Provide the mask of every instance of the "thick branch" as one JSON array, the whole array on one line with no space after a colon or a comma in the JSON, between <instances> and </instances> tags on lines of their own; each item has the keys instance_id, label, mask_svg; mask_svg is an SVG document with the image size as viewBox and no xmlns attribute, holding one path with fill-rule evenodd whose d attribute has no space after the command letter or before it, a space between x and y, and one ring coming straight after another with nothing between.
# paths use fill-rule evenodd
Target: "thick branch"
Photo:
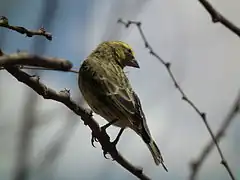
<instances>
[{"instance_id":1,"label":"thick branch","mask_svg":"<svg viewBox=\"0 0 240 180\"><path fill-rule=\"evenodd\" d=\"M231 108L228 114L223 122L221 126L217 132L215 137L218 142L220 142L220 139L224 137L225 133L225 132L231 123L232 121L239 111L240 101L240 92L239 92L237 97ZM199 171L199 170L206 159L207 157L213 149L214 147L214 143L211 139L203 149L202 153L200 155L195 161L191 163L191 170L190 180L192 180L196 179L197 174Z\"/></svg>"},{"instance_id":2,"label":"thick branch","mask_svg":"<svg viewBox=\"0 0 240 180\"><path fill-rule=\"evenodd\" d=\"M43 36L47 39L51 41L52 39L52 35L50 33L46 32L44 28L43 27L38 30L34 31L35 30L29 30L23 27L19 26L15 26L9 25L8 19L6 17L2 16L0 18L0 27L3 27L17 32L22 34L26 34L27 37L38 36Z\"/></svg>"},{"instance_id":3,"label":"thick branch","mask_svg":"<svg viewBox=\"0 0 240 180\"><path fill-rule=\"evenodd\" d=\"M122 156L117 150L115 146L111 144L110 139L108 135L105 131L101 131L99 126L97 122L93 119L92 114L85 110L79 106L71 99L68 91L67 90L59 92L59 93L50 88L46 87L43 83L40 82L38 77L31 76L17 68L18 67L5 66L5 69L19 81L25 84L31 88L45 99L51 99L56 101L62 103L70 109L75 113L80 116L82 120L83 120L85 125L89 126L93 133L100 143L104 151L109 152L109 153L115 161L116 161L123 167L136 176L140 179L147 180L151 179L145 175L142 170L138 168L133 166L132 164L122 157Z\"/></svg>"},{"instance_id":4,"label":"thick branch","mask_svg":"<svg viewBox=\"0 0 240 180\"><path fill-rule=\"evenodd\" d=\"M4 54L4 56L1 50L0 51L0 55L2 55L0 58L0 68L5 66L8 65L23 65L39 67L47 68L57 70L68 71L72 68L72 64L70 61L63 59L57 58L43 57L35 55L31 55L27 53L23 53L21 52L8 55Z\"/></svg>"},{"instance_id":5,"label":"thick branch","mask_svg":"<svg viewBox=\"0 0 240 180\"><path fill-rule=\"evenodd\" d=\"M221 158L221 164L225 167L229 174L232 180L235 180L235 178L221 150L208 122L206 117L206 113L200 111L196 105L194 104L192 100L190 100L178 83L171 70L171 65L169 62L165 62L153 49L150 45L146 38L146 37L141 27L141 22L133 21L129 21L125 22L121 19L120 18L117 22L122 24L127 28L131 25L135 25L138 29L142 39L145 45L145 49L146 47L148 49L150 54L160 61L162 65L164 65L176 88L180 93L182 96L182 100L186 101L196 112L201 118L205 125L213 141L217 148L219 154Z\"/></svg>"},{"instance_id":6,"label":"thick branch","mask_svg":"<svg viewBox=\"0 0 240 180\"><path fill-rule=\"evenodd\" d=\"M211 16L213 24L214 23L221 23L223 25L238 36L240 37L240 28L235 25L230 21L224 17L221 13L214 9L214 7L206 0L198 0L203 6Z\"/></svg>"}]
</instances>

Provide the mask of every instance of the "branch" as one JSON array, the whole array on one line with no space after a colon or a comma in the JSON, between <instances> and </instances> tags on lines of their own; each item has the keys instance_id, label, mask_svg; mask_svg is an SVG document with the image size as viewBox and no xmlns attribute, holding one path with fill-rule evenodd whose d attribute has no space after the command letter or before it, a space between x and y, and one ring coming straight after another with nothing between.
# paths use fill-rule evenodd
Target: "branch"
<instances>
[{"instance_id":1,"label":"branch","mask_svg":"<svg viewBox=\"0 0 240 180\"><path fill-rule=\"evenodd\" d=\"M143 170L136 167L135 167L123 157L122 156L117 150L115 146L110 142L110 139L108 135L105 131L101 131L101 130L98 123L94 120L91 113L76 104L70 97L69 91L68 90L57 92L52 89L47 87L42 83L40 82L38 77L32 76L22 71L18 68L17 67L5 66L5 69L19 81L25 84L31 88L37 93L45 99L50 99L54 100L63 104L71 110L76 114L80 116L83 121L85 125L89 126L89 127L94 135L98 140L100 143L102 147L103 151L108 152L115 161L116 161L123 167L140 179L145 180L149 180L150 178L146 176L143 172Z\"/></svg>"},{"instance_id":2,"label":"branch","mask_svg":"<svg viewBox=\"0 0 240 180\"><path fill-rule=\"evenodd\" d=\"M19 26L15 26L9 25L8 18L7 18L4 16L0 16L0 27L3 27L17 32L22 34L26 34L27 37L38 36L43 36L47 39L51 41L52 40L52 36L51 33L46 32L44 28L43 27L38 30L34 31L35 30L29 30L23 27Z\"/></svg>"},{"instance_id":3,"label":"branch","mask_svg":"<svg viewBox=\"0 0 240 180\"><path fill-rule=\"evenodd\" d=\"M41 70L54 71L52 70L58 71L62 71L58 69L43 68L41 67L36 67L22 66L23 65L19 66L19 69L28 69L37 70ZM77 69L76 71L75 67L73 70L73 68L65 71L77 74L79 73ZM1 67L0 69L1 71Z\"/></svg>"},{"instance_id":4,"label":"branch","mask_svg":"<svg viewBox=\"0 0 240 180\"><path fill-rule=\"evenodd\" d=\"M224 17L221 13L214 9L214 7L206 0L198 0L203 6L210 15L212 19L212 22L215 23L220 23L234 33L238 36L240 37L240 28L235 25L230 21Z\"/></svg>"},{"instance_id":5,"label":"branch","mask_svg":"<svg viewBox=\"0 0 240 180\"><path fill-rule=\"evenodd\" d=\"M32 67L20 65L17 67L20 69L26 69L37 70L41 70L46 71L44 70L49 71L62 71L60 70L47 68L37 67ZM73 69L66 70L66 72L69 72L77 74L79 73L78 70L71 68ZM0 70L4 70L5 68L4 67L0 67Z\"/></svg>"},{"instance_id":6,"label":"branch","mask_svg":"<svg viewBox=\"0 0 240 180\"><path fill-rule=\"evenodd\" d=\"M220 140L225 134L225 132L231 123L232 121L239 111L240 101L240 91L235 101L230 109L230 110L228 114L223 122L221 126L217 132L215 137L218 142L220 142ZM207 157L213 149L214 147L214 142L210 140L204 148L202 152L198 158L194 161L191 164L191 174L189 179L192 180L196 179L197 173L198 173L200 168L206 159Z\"/></svg>"},{"instance_id":7,"label":"branch","mask_svg":"<svg viewBox=\"0 0 240 180\"><path fill-rule=\"evenodd\" d=\"M217 148L219 154L221 158L221 163L226 169L230 176L232 180L235 180L235 178L225 158L211 129L210 125L209 125L206 117L206 113L200 111L197 107L193 102L194 101L190 100L178 83L171 70L171 64L170 62L166 62L156 53L155 52L148 42L144 33L141 27L141 22L134 21L130 21L124 22L121 18L120 20L119 18L118 23L122 24L127 28L131 25L135 25L138 29L142 39L143 39L145 46L149 51L150 55L154 56L156 59L160 61L162 65L164 65L174 84L176 88L180 93L182 96L182 100L186 101L196 112L201 118L205 125L213 141Z\"/></svg>"},{"instance_id":8,"label":"branch","mask_svg":"<svg viewBox=\"0 0 240 180\"><path fill-rule=\"evenodd\" d=\"M72 64L70 61L63 59L57 58L43 57L35 55L31 55L27 53L23 53L23 52L11 54L9 55L3 54L3 53L0 49L0 68L4 68L4 66L23 65L40 67L58 70L64 71L68 71L72 68Z\"/></svg>"}]
</instances>

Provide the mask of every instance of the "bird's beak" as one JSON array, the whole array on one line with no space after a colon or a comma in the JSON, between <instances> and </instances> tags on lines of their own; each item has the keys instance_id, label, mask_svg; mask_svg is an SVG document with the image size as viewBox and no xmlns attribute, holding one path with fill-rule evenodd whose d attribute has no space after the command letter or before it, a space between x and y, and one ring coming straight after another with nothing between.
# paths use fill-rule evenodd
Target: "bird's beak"
<instances>
[{"instance_id":1,"label":"bird's beak","mask_svg":"<svg viewBox=\"0 0 240 180\"><path fill-rule=\"evenodd\" d=\"M138 63L135 59L130 60L132 61L127 61L129 62L125 65L136 68L140 68L139 64Z\"/></svg>"}]
</instances>

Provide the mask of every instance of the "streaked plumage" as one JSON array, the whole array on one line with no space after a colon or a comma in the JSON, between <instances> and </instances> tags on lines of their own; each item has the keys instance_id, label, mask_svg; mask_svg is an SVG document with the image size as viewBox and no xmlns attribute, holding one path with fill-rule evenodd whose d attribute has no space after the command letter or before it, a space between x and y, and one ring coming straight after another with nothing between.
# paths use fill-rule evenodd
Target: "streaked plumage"
<instances>
[{"instance_id":1,"label":"streaked plumage","mask_svg":"<svg viewBox=\"0 0 240 180\"><path fill-rule=\"evenodd\" d=\"M110 122L118 118L118 121L113 125L123 128L128 127L135 131L143 140L147 145L152 154L154 161L158 166L161 162L163 165L163 159L159 150L152 138L146 122L145 116L142 109L140 101L137 95L133 90L123 70L124 67L129 66L139 68L137 62L134 58L133 52L129 45L120 41L108 41L100 44L86 59L82 64L79 71L79 87L85 99L94 112L98 114Z\"/></svg>"}]
</instances>

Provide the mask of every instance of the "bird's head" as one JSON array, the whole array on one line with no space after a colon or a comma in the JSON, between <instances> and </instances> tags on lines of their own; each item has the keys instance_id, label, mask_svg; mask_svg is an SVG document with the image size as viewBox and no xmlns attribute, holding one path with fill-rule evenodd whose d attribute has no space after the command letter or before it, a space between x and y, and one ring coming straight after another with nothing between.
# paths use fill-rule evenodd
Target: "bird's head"
<instances>
[{"instance_id":1,"label":"bird's head","mask_svg":"<svg viewBox=\"0 0 240 180\"><path fill-rule=\"evenodd\" d=\"M120 41L110 41L109 43L111 44L115 51L118 57L117 59L119 62L123 67L128 66L136 68L140 68L139 64L138 63L135 58L133 50L127 43Z\"/></svg>"},{"instance_id":2,"label":"bird's head","mask_svg":"<svg viewBox=\"0 0 240 180\"><path fill-rule=\"evenodd\" d=\"M122 68L128 66L136 68L140 68L138 63L135 58L134 53L132 49L127 43L120 41L109 41L102 43L105 47L106 46L110 47L113 52L114 53L116 57L115 60L116 60L118 64L120 64Z\"/></svg>"}]
</instances>

